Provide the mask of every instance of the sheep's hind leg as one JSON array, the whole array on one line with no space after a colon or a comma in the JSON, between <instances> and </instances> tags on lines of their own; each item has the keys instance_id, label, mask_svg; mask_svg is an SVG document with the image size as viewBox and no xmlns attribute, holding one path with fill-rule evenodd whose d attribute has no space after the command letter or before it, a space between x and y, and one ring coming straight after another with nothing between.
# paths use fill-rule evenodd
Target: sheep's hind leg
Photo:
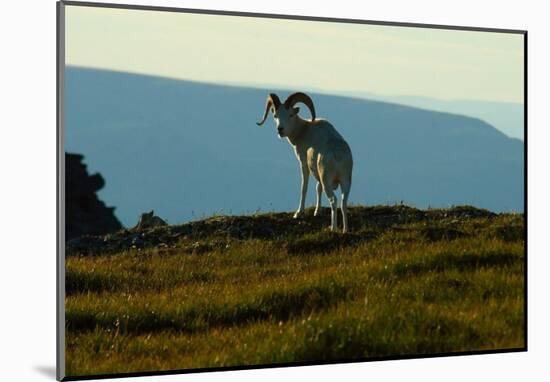
<instances>
[{"instance_id":1,"label":"sheep's hind leg","mask_svg":"<svg viewBox=\"0 0 550 382\"><path fill-rule=\"evenodd\" d=\"M335 231L337 224L337 213L336 196L335 196L332 183L328 181L325 179L323 179L322 182L323 189L328 198L331 210L331 225L330 227L331 231Z\"/></svg>"},{"instance_id":2,"label":"sheep's hind leg","mask_svg":"<svg viewBox=\"0 0 550 382\"><path fill-rule=\"evenodd\" d=\"M341 185L342 196L341 203L341 209L343 217L343 233L347 233L349 231L348 226L347 205L347 201L348 199L351 186L351 182L342 182Z\"/></svg>"},{"instance_id":3,"label":"sheep's hind leg","mask_svg":"<svg viewBox=\"0 0 550 382\"><path fill-rule=\"evenodd\" d=\"M320 213L321 207L322 189L322 185L320 181L318 181L316 186L317 198L316 207L314 212L314 216L318 216Z\"/></svg>"}]
</instances>

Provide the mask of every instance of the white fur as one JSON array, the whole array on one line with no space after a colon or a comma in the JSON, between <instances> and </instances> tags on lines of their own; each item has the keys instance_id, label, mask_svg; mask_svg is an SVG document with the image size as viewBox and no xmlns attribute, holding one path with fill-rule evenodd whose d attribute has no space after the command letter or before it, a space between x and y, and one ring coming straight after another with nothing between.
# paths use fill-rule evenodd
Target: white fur
<instances>
[{"instance_id":1,"label":"white fur","mask_svg":"<svg viewBox=\"0 0 550 382\"><path fill-rule=\"evenodd\" d=\"M285 137L293 147L300 165L302 178L300 201L298 209L294 215L294 219L298 217L304 212L306 195L308 186L309 175L312 174L317 181L317 200L314 216L319 215L321 204L321 192L324 191L328 198L331 209L331 231L335 230L337 226L337 214L336 197L333 192L340 185L342 194L341 207L343 218L343 232L348 232L347 203L351 186L353 162L351 150L347 143L330 122L324 119L306 120L301 118L298 114L299 108L288 108L283 103L274 111L273 115L280 137Z\"/></svg>"}]
</instances>

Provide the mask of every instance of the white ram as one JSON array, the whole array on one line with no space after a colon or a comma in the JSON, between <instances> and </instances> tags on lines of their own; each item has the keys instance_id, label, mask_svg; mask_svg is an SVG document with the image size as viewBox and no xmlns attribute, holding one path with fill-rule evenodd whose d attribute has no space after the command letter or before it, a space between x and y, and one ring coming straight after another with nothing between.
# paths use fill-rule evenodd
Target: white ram
<instances>
[{"instance_id":1,"label":"white ram","mask_svg":"<svg viewBox=\"0 0 550 382\"><path fill-rule=\"evenodd\" d=\"M264 115L258 125L263 125L270 110L271 111L280 137L286 137L289 143L293 146L300 165L302 178L300 204L293 218L299 217L304 211L310 172L317 181L317 201L314 215L317 216L320 211L322 190L327 195L331 209L331 231L335 230L337 226L337 209L334 191L340 186L342 195L341 204L343 219L343 232L348 232L347 205L352 179L353 160L350 147L328 120L316 118L315 110L312 99L303 92L292 93L282 104L276 94L270 93L267 98ZM300 102L305 104L309 109L312 116L312 120L305 120L298 115L299 108L294 106Z\"/></svg>"}]
</instances>

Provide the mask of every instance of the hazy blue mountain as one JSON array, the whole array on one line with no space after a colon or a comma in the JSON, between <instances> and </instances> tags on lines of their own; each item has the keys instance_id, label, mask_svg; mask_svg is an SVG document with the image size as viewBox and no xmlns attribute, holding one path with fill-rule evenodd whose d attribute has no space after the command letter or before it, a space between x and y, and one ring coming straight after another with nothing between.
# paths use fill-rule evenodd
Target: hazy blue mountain
<instances>
[{"instance_id":1,"label":"hazy blue mountain","mask_svg":"<svg viewBox=\"0 0 550 382\"><path fill-rule=\"evenodd\" d=\"M481 119L488 123L508 136L512 138L524 139L524 105L520 103L504 102L495 102L475 100L443 100L429 97L411 96L382 96L366 92L353 94L355 96L371 100L375 100L395 103L420 108L463 115Z\"/></svg>"},{"instance_id":2,"label":"hazy blue mountain","mask_svg":"<svg viewBox=\"0 0 550 382\"><path fill-rule=\"evenodd\" d=\"M106 204L117 207L115 213L126 226L135 225L140 213L152 209L172 224L216 213L237 214L276 210L292 211L297 207L300 184L298 165L293 152L286 140L278 139L271 119L262 129L255 124L262 114L268 89L223 86L116 72L68 67L66 71L65 92L66 125L65 146L67 151L83 154L90 173L99 171L107 182L99 196ZM468 204L497 211L523 210L523 143L517 139L511 139L481 120L376 101L317 94L312 94L319 117L329 118L351 145L355 163L350 203L359 204L397 203L402 201L421 208ZM308 206L314 203L314 182L310 181ZM302 107L305 116L308 108Z\"/></svg>"}]
</instances>

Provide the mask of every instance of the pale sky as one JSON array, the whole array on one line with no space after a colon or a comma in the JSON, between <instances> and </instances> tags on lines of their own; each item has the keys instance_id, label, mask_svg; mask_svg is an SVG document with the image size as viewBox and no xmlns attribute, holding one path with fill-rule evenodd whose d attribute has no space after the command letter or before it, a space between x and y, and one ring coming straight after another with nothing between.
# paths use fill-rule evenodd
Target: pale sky
<instances>
[{"instance_id":1,"label":"pale sky","mask_svg":"<svg viewBox=\"0 0 550 382\"><path fill-rule=\"evenodd\" d=\"M464 99L523 103L523 35L517 34L479 32L290 20L101 8L66 6L66 64L214 83L342 93L366 92L390 96L409 95L448 99Z\"/></svg>"}]
</instances>

